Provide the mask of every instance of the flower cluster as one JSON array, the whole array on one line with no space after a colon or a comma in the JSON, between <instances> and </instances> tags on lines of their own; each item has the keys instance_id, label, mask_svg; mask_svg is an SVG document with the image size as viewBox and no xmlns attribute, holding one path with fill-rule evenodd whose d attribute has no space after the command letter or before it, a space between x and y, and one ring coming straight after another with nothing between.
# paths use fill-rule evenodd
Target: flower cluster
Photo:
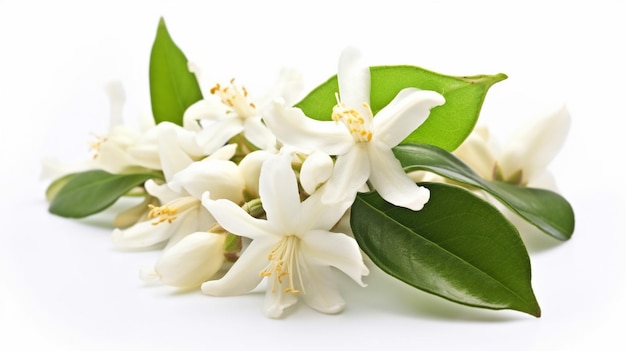
<instances>
[{"instance_id":1,"label":"flower cluster","mask_svg":"<svg viewBox=\"0 0 626 351\"><path fill-rule=\"evenodd\" d=\"M547 181L547 165L564 142L570 117L564 108L548 116L502 148L495 147L483 128L472 129L479 111L466 111L467 102L456 96L444 97L446 84L488 87L504 76L454 78L419 70L437 83L429 90L416 83L374 93L374 75L386 70L367 66L357 48L347 48L340 55L336 81L331 80L296 104L300 76L292 70L284 70L269 96L257 99L234 79L225 83L212 82L204 88L207 93L184 107L180 116L158 118L139 132L118 123L124 96L120 85L109 85L112 125L107 137L98 137L91 145L91 158L79 165L59 167L48 190L50 212L67 217L82 217L102 211L123 195L143 195L144 201L116 215L111 239L119 250L163 249L155 264L140 271L142 279L185 289L198 288L209 296L243 295L260 286L266 291L263 313L277 319L301 297L306 304L323 313L339 313L346 305L335 283L337 269L363 287L368 270L363 254L387 273L415 287L461 303L493 309L511 308L538 316L540 312L532 293L527 255L516 230L504 216L514 217L560 240L566 240L573 232L573 215L567 202L554 192L530 188L534 186L555 190ZM456 117L468 133L452 136L447 130L433 143L418 134L430 124L440 129ZM471 253L473 244L502 259L491 274L478 274L490 268L491 260ZM200 76L198 66L191 64L178 71L180 76L194 83ZM458 217L459 232L449 232L448 225L438 218ZM483 242L475 242L476 233L504 227ZM460 217L454 206L476 209L476 214ZM412 75L404 65L385 69ZM542 220L551 215L562 222ZM521 273L512 278L508 270ZM451 154L438 145L454 150ZM545 202L551 211L538 204Z\"/></svg>"}]
</instances>

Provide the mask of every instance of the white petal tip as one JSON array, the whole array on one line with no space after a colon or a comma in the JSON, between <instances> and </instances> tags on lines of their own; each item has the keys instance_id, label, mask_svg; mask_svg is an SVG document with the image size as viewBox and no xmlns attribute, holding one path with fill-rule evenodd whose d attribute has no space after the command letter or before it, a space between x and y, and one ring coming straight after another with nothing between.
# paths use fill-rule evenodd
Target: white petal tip
<instances>
[{"instance_id":1,"label":"white petal tip","mask_svg":"<svg viewBox=\"0 0 626 351\"><path fill-rule=\"evenodd\" d=\"M159 281L160 280L160 276L158 274L155 270L153 266L143 266L145 267L141 267L139 272L139 276L141 280L147 283L155 283Z\"/></svg>"}]
</instances>

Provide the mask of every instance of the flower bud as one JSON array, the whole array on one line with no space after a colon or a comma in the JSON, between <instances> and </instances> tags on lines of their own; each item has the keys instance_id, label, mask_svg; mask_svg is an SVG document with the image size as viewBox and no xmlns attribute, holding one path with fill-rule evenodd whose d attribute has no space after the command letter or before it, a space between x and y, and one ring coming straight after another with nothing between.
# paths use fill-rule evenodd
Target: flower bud
<instances>
[{"instance_id":1,"label":"flower bud","mask_svg":"<svg viewBox=\"0 0 626 351\"><path fill-rule=\"evenodd\" d=\"M321 152L314 152L308 156L303 163L300 174L300 181L303 188L308 194L312 194L317 188L329 179L333 171L333 162L330 156Z\"/></svg>"},{"instance_id":2,"label":"flower bud","mask_svg":"<svg viewBox=\"0 0 626 351\"><path fill-rule=\"evenodd\" d=\"M200 286L203 282L207 281L217 273L224 263L224 243L227 235L204 232L195 232L185 237L175 245L165 251L154 266L154 270L149 272L143 270L142 275L143 280L158 280L167 285L184 288L188 288Z\"/></svg>"}]
</instances>

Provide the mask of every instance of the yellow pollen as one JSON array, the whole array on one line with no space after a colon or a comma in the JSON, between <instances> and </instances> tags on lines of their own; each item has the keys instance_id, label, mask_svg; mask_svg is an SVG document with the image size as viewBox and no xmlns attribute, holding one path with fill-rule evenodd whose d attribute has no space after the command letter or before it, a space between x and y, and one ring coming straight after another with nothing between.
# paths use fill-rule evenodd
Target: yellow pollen
<instances>
[{"instance_id":1,"label":"yellow pollen","mask_svg":"<svg viewBox=\"0 0 626 351\"><path fill-rule=\"evenodd\" d=\"M373 116L370 106L365 102L362 104L368 114L367 116L363 116L355 109L349 108L340 102L338 94L336 94L337 104L333 109L332 116L333 121L337 122L342 122L346 127L356 142L369 142L372 138L372 133L369 129Z\"/></svg>"},{"instance_id":2,"label":"yellow pollen","mask_svg":"<svg viewBox=\"0 0 626 351\"><path fill-rule=\"evenodd\" d=\"M148 218L157 218L151 225L157 225L166 221L171 224L176 218L177 211L178 213L177 208L171 208L167 206L162 206L158 207L153 205L148 205L150 209L148 214Z\"/></svg>"},{"instance_id":3,"label":"yellow pollen","mask_svg":"<svg viewBox=\"0 0 626 351\"><path fill-rule=\"evenodd\" d=\"M303 284L300 270L298 257L299 243L299 238L294 235L289 235L284 237L270 253L268 256L269 263L264 270L259 273L262 277L274 278L271 281L271 291L275 293L277 288L281 288L283 293L299 294L302 291L296 288L296 281L303 289ZM296 278L294 281L294 274Z\"/></svg>"},{"instance_id":4,"label":"yellow pollen","mask_svg":"<svg viewBox=\"0 0 626 351\"><path fill-rule=\"evenodd\" d=\"M245 86L239 86L235 85L235 79L232 78L228 86L223 87L218 83L210 90L211 94L216 95L221 99L222 103L232 108L233 110L239 117L244 118L251 116L256 115L255 111L256 107L253 103L247 101L248 92Z\"/></svg>"}]
</instances>

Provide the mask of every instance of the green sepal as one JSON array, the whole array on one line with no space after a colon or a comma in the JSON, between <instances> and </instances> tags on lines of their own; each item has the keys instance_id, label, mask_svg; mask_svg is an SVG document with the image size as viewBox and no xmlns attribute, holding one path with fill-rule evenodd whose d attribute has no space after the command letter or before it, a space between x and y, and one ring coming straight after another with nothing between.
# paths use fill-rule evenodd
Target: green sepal
<instances>
[{"instance_id":1,"label":"green sepal","mask_svg":"<svg viewBox=\"0 0 626 351\"><path fill-rule=\"evenodd\" d=\"M224 245L224 254L226 259L231 262L235 262L238 259L242 249L243 248L242 239L240 236L230 233L228 233Z\"/></svg>"},{"instance_id":2,"label":"green sepal","mask_svg":"<svg viewBox=\"0 0 626 351\"><path fill-rule=\"evenodd\" d=\"M420 183L431 191L431 199L420 212L392 205L385 201L375 192L358 195L351 209L351 228L360 247L378 267L388 274L416 288L461 304L490 309L509 309L524 312L537 317L542 315L531 285L531 268L527 251L516 229L497 209L464 188L443 183Z\"/></svg>"},{"instance_id":3,"label":"green sepal","mask_svg":"<svg viewBox=\"0 0 626 351\"><path fill-rule=\"evenodd\" d=\"M183 126L183 113L189 106L203 98L196 76L188 70L188 59L172 39L166 27L164 19L162 17L159 22L156 37L153 44L150 57L149 74L151 103L154 120L156 124L167 121Z\"/></svg>"},{"instance_id":4,"label":"green sepal","mask_svg":"<svg viewBox=\"0 0 626 351\"><path fill-rule=\"evenodd\" d=\"M431 145L421 144L408 144L395 147L393 151L406 171L424 170L432 172L464 185L483 190L491 195L512 211L520 216L543 232L559 240L568 240L574 232L575 220L573 209L567 200L557 193L548 190L519 186L498 181L484 180L454 155L440 148Z\"/></svg>"},{"instance_id":5,"label":"green sepal","mask_svg":"<svg viewBox=\"0 0 626 351\"><path fill-rule=\"evenodd\" d=\"M371 78L370 106L374 114L384 107L404 88L413 87L425 90L435 91L443 95L446 101L443 105L433 108L427 120L404 140L405 143L423 143L435 145L450 151L456 149L470 133L474 128L487 92L492 85L507 78L506 74L468 76L464 77L457 77L440 74L419 67L404 65L398 66L374 66L370 68ZM338 81L335 75L317 87L295 106L301 109L308 117L319 120L331 120L332 109L337 103L335 95L338 91Z\"/></svg>"},{"instance_id":6,"label":"green sepal","mask_svg":"<svg viewBox=\"0 0 626 351\"><path fill-rule=\"evenodd\" d=\"M50 213L64 217L75 218L82 218L103 211L134 188L143 185L146 180L157 178L162 178L162 174L154 173L118 174L112 174L102 170L91 170L76 174L57 192L49 206Z\"/></svg>"}]
</instances>

